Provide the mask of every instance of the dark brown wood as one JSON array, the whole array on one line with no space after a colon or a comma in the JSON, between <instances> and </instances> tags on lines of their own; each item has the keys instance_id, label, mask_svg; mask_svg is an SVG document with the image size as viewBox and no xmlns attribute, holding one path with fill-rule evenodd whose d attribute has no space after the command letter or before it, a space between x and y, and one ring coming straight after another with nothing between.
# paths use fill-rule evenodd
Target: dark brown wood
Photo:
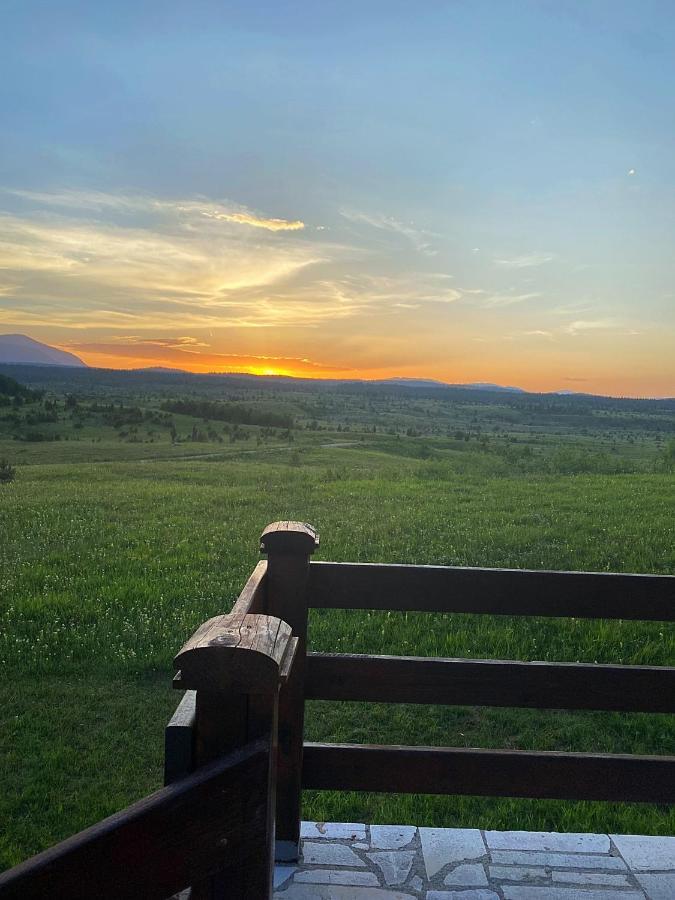
<instances>
[{"instance_id":1,"label":"dark brown wood","mask_svg":"<svg viewBox=\"0 0 675 900\"><path fill-rule=\"evenodd\" d=\"M309 653L307 657L307 671L305 693L306 699L351 700L382 702L633 711L675 713L675 668L664 667L458 659Z\"/></svg>"},{"instance_id":2,"label":"dark brown wood","mask_svg":"<svg viewBox=\"0 0 675 900\"><path fill-rule=\"evenodd\" d=\"M267 828L263 855L268 864L266 882L260 882L254 896L271 897L272 885L274 835L277 713L278 695L283 673L289 670L288 656L293 654L297 645L289 625L277 618L259 612L251 613L245 590L230 614L215 617L202 625L186 643L173 662L180 670L180 685L197 691L194 735L195 763L198 767L251 740L262 736L269 741L271 749L266 779L269 789L266 800ZM192 900L224 900L232 894L238 896L245 889L240 874L234 883L230 872L217 874L203 882L192 885Z\"/></svg>"},{"instance_id":3,"label":"dark brown wood","mask_svg":"<svg viewBox=\"0 0 675 900\"><path fill-rule=\"evenodd\" d=\"M319 536L315 529L310 524L294 521L278 521L267 526L261 535L260 544L260 549L262 553L278 555L307 556L312 554L319 545Z\"/></svg>"},{"instance_id":4,"label":"dark brown wood","mask_svg":"<svg viewBox=\"0 0 675 900\"><path fill-rule=\"evenodd\" d=\"M185 776L195 769L195 750L194 746L196 713L196 691L186 691L165 730L165 751L164 784L168 785Z\"/></svg>"},{"instance_id":5,"label":"dark brown wood","mask_svg":"<svg viewBox=\"0 0 675 900\"><path fill-rule=\"evenodd\" d=\"M232 613L215 617L202 624L174 658L174 666L181 671L181 685L188 689L224 690L251 693L266 693L277 688L286 653L295 649L290 625L276 617L257 613L241 615Z\"/></svg>"},{"instance_id":6,"label":"dark brown wood","mask_svg":"<svg viewBox=\"0 0 675 900\"><path fill-rule=\"evenodd\" d=\"M230 613L239 616L255 613L265 612L266 596L266 590L267 560L260 560L255 567L233 607Z\"/></svg>"},{"instance_id":7,"label":"dark brown wood","mask_svg":"<svg viewBox=\"0 0 675 900\"><path fill-rule=\"evenodd\" d=\"M266 878L265 865L269 748L265 741L256 741L161 790L0 875L0 899L5 900L44 900L48 898L76 900L161 900L218 870L225 870L232 884L241 883L241 893L229 892L226 896L240 900L268 896L261 892L261 869Z\"/></svg>"},{"instance_id":8,"label":"dark brown wood","mask_svg":"<svg viewBox=\"0 0 675 900\"><path fill-rule=\"evenodd\" d=\"M308 596L310 608L368 609L511 615L561 616L592 618L675 621L675 576L656 575L565 572L355 563L312 562L310 566Z\"/></svg>"},{"instance_id":9,"label":"dark brown wood","mask_svg":"<svg viewBox=\"0 0 675 900\"><path fill-rule=\"evenodd\" d=\"M396 793L451 794L578 800L671 803L675 801L675 756L668 757L448 748L306 743L304 748L303 788L318 790L348 790Z\"/></svg>"},{"instance_id":10,"label":"dark brown wood","mask_svg":"<svg viewBox=\"0 0 675 900\"><path fill-rule=\"evenodd\" d=\"M295 657L279 696L279 719L277 785L277 814L276 837L277 859L296 860L299 850L301 795L301 776L304 718L304 677L307 631L307 582L310 556L318 546L319 540L315 530L307 524L295 522L277 522L267 527L261 538L261 550L268 554L267 585L267 613L289 623L297 643Z\"/></svg>"}]
</instances>

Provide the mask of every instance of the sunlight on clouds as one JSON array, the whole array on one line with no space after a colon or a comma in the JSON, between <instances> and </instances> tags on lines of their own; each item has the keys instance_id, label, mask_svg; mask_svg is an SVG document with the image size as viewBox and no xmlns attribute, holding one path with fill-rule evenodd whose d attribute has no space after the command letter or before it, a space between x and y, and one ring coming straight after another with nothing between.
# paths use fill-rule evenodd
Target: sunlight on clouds
<instances>
[{"instance_id":1,"label":"sunlight on clouds","mask_svg":"<svg viewBox=\"0 0 675 900\"><path fill-rule=\"evenodd\" d=\"M105 209L128 213L133 212L186 214L190 216L197 214L216 220L246 225L271 231L297 231L305 228L305 223L300 220L289 220L281 218L261 216L244 207L199 200L167 200L156 198L140 193L135 195L123 194L110 194L94 191L65 191L50 193L14 190L5 193L43 205L75 210L100 210Z\"/></svg>"},{"instance_id":2,"label":"sunlight on clouds","mask_svg":"<svg viewBox=\"0 0 675 900\"><path fill-rule=\"evenodd\" d=\"M301 230L305 228L305 223L299 220L291 221L275 218L261 218L249 213L222 213L203 211L203 215L209 217L247 225L271 231L290 231Z\"/></svg>"},{"instance_id":3,"label":"sunlight on clouds","mask_svg":"<svg viewBox=\"0 0 675 900\"><path fill-rule=\"evenodd\" d=\"M350 373L350 369L320 362L303 357L226 353L215 352L205 343L191 337L173 338L145 338L137 336L118 335L115 340L104 342L72 342L67 345L70 350L80 355L91 364L105 364L104 360L121 358L128 361L128 366L163 365L186 368L193 371L242 372L261 375L278 375L324 377L333 377ZM195 356L195 346L205 348Z\"/></svg>"},{"instance_id":4,"label":"sunlight on clouds","mask_svg":"<svg viewBox=\"0 0 675 900\"><path fill-rule=\"evenodd\" d=\"M231 317L236 324L261 325L293 317L291 312L280 308L275 316L268 301L258 310L245 297L246 292L282 284L308 268L326 262L339 254L341 248L324 244L320 246L273 233L301 230L302 222L259 217L245 210L233 210L203 201L170 202L146 197L70 192L46 194L12 192L29 208L0 215L0 267L15 284L0 293L3 299L0 321L113 327L121 321L150 319L153 327L161 310L177 321L204 324ZM322 318L315 309L311 317L314 322ZM185 306L178 315L177 304Z\"/></svg>"}]
</instances>

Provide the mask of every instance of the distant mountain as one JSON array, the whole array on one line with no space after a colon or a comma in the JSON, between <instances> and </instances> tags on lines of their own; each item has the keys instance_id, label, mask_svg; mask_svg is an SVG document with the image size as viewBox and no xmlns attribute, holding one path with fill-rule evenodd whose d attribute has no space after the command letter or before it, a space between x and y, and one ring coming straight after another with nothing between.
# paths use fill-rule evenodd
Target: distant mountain
<instances>
[{"instance_id":1,"label":"distant mountain","mask_svg":"<svg viewBox=\"0 0 675 900\"><path fill-rule=\"evenodd\" d=\"M153 366L149 367L144 367L130 370L134 372L141 372L163 374L191 374L188 370L184 370L179 368L175 368L160 366Z\"/></svg>"},{"instance_id":2,"label":"distant mountain","mask_svg":"<svg viewBox=\"0 0 675 900\"><path fill-rule=\"evenodd\" d=\"M468 383L460 386L469 389L484 390L488 390L506 392L527 393L524 389L514 386L504 386L493 383Z\"/></svg>"},{"instance_id":3,"label":"distant mountain","mask_svg":"<svg viewBox=\"0 0 675 900\"><path fill-rule=\"evenodd\" d=\"M446 383L432 379L421 379L402 377L395 377L393 378L376 380L369 383L377 384L392 385L411 387L436 387L441 388L449 386Z\"/></svg>"},{"instance_id":4,"label":"distant mountain","mask_svg":"<svg viewBox=\"0 0 675 900\"><path fill-rule=\"evenodd\" d=\"M505 392L527 393L522 389L514 386L504 386L492 383L471 383L453 384L431 379L420 379L400 377L390 378L372 383L412 387L429 388L460 388L472 390L485 390Z\"/></svg>"},{"instance_id":5,"label":"distant mountain","mask_svg":"<svg viewBox=\"0 0 675 900\"><path fill-rule=\"evenodd\" d=\"M5 334L0 336L0 363L11 364L50 366L87 367L83 361L73 354L52 347L21 334Z\"/></svg>"}]
</instances>

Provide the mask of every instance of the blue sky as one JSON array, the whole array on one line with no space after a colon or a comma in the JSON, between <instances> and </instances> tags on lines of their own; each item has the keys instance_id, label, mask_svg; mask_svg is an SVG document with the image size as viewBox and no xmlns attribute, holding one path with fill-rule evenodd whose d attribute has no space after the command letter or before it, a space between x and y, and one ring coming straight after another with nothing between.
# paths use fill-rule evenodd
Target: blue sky
<instances>
[{"instance_id":1,"label":"blue sky","mask_svg":"<svg viewBox=\"0 0 675 900\"><path fill-rule=\"evenodd\" d=\"M533 388L571 388L635 394L675 394L675 21L672 4L615 2L235 3L45 3L4 1L0 49L0 331L20 331L74 350L94 364L126 365L153 361L195 368L240 368L333 373L422 375L453 381L511 381Z\"/></svg>"}]
</instances>

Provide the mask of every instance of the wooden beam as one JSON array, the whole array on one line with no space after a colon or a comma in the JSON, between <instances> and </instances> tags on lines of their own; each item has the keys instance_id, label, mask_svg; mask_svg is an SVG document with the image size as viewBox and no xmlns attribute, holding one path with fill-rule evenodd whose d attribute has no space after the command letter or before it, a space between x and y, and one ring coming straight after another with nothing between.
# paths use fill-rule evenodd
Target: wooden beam
<instances>
[{"instance_id":1,"label":"wooden beam","mask_svg":"<svg viewBox=\"0 0 675 900\"><path fill-rule=\"evenodd\" d=\"M315 608L367 609L456 613L468 613L675 621L675 576L656 575L567 572L357 563L310 562L308 604Z\"/></svg>"},{"instance_id":2,"label":"wooden beam","mask_svg":"<svg viewBox=\"0 0 675 900\"><path fill-rule=\"evenodd\" d=\"M549 799L668 803L675 802L675 756L668 757L423 747L306 743L304 748L303 789L456 795L503 796Z\"/></svg>"},{"instance_id":3,"label":"wooden beam","mask_svg":"<svg viewBox=\"0 0 675 900\"><path fill-rule=\"evenodd\" d=\"M196 691L191 690L185 692L177 708L165 729L165 751L164 784L168 785L192 772L195 767L195 733L196 711Z\"/></svg>"},{"instance_id":4,"label":"wooden beam","mask_svg":"<svg viewBox=\"0 0 675 900\"><path fill-rule=\"evenodd\" d=\"M43 900L47 898L67 898L71 900L162 900L218 871L229 872L232 883L242 884L242 893L229 892L228 897L263 897L267 876L266 858L269 746L267 741L256 741L172 784L0 875L0 899L5 900Z\"/></svg>"},{"instance_id":5,"label":"wooden beam","mask_svg":"<svg viewBox=\"0 0 675 900\"><path fill-rule=\"evenodd\" d=\"M292 664L284 670L286 675L282 682L279 700L279 732L277 781L276 856L278 860L297 860L300 848L301 776L304 721L304 681L308 611L307 600L307 585L310 557L318 546L319 538L314 528L306 523L283 521L270 524L261 535L261 551L268 554L267 597L266 611L290 625L296 646Z\"/></svg>"},{"instance_id":6,"label":"wooden beam","mask_svg":"<svg viewBox=\"0 0 675 900\"><path fill-rule=\"evenodd\" d=\"M586 709L675 713L675 668L664 667L535 662L309 653L307 657L306 699L313 699L379 702L496 706L565 709Z\"/></svg>"}]
</instances>

